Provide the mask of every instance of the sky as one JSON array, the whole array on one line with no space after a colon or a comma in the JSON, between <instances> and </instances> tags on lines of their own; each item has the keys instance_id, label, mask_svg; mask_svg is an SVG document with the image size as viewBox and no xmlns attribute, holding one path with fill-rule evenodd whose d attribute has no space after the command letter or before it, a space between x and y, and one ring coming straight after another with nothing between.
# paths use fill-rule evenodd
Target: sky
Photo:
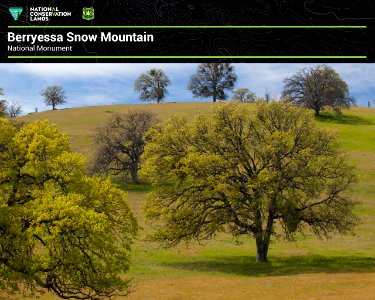
<instances>
[{"instance_id":1,"label":"sky","mask_svg":"<svg viewBox=\"0 0 375 300\"><path fill-rule=\"evenodd\" d=\"M10 103L15 103L21 105L24 114L32 112L37 108L39 112L51 109L45 105L40 92L48 86L53 85L59 85L64 87L67 97L67 103L59 108L67 108L87 106L142 103L133 88L134 82L141 72L145 72L153 68L161 68L167 75L171 81L165 101L170 102L211 101L211 99L194 98L187 88L191 75L196 73L198 63L123 63L102 64L72 63L58 64L38 63L26 64L0 64L0 85L4 90L4 98ZM312 67L319 64L283 63L235 63L234 67L238 78L235 88L248 88L259 96L263 96L266 90L270 91L275 98L280 97L283 87L283 79L292 75L304 68ZM350 94L355 97L359 106L366 106L371 100L371 107L375 107L375 64L344 63L336 64L327 64L335 69L349 86Z\"/></svg>"}]
</instances>

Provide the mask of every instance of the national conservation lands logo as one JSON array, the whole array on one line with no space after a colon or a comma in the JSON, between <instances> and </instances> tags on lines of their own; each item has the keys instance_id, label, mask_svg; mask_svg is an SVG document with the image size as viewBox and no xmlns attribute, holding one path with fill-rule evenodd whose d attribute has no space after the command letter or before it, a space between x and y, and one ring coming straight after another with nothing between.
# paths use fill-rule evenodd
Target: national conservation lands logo
<instances>
[{"instance_id":1,"label":"national conservation lands logo","mask_svg":"<svg viewBox=\"0 0 375 300\"><path fill-rule=\"evenodd\" d=\"M30 21L38 21L36 22L45 21L50 21L51 18L62 17L71 17L73 12L69 11L62 11L57 7L29 7L28 12L29 10L29 16L28 16Z\"/></svg>"},{"instance_id":2,"label":"national conservation lands logo","mask_svg":"<svg viewBox=\"0 0 375 300\"><path fill-rule=\"evenodd\" d=\"M94 18L94 8L92 7L88 8L84 7L82 11L82 18L85 20L93 20Z\"/></svg>"},{"instance_id":3,"label":"national conservation lands logo","mask_svg":"<svg viewBox=\"0 0 375 300\"><path fill-rule=\"evenodd\" d=\"M9 11L16 22L18 20L23 10L23 7L9 7Z\"/></svg>"},{"instance_id":4,"label":"national conservation lands logo","mask_svg":"<svg viewBox=\"0 0 375 300\"><path fill-rule=\"evenodd\" d=\"M39 7L26 7L26 21L35 22L46 21L50 21L51 18L60 17L70 17L72 16L72 12L68 11L62 11L57 7L41 7L37 6ZM18 20L23 11L23 7L9 7L9 11L16 22Z\"/></svg>"}]
</instances>

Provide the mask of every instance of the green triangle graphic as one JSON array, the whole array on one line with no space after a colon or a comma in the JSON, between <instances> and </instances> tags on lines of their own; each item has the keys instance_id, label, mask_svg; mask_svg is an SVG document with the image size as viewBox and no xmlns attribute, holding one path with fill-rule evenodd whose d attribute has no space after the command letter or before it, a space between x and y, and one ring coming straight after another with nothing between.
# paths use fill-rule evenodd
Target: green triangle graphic
<instances>
[{"instance_id":1,"label":"green triangle graphic","mask_svg":"<svg viewBox=\"0 0 375 300\"><path fill-rule=\"evenodd\" d=\"M14 20L18 20L18 19L21 14L23 10L23 7L10 7L9 10L14 19Z\"/></svg>"}]
</instances>

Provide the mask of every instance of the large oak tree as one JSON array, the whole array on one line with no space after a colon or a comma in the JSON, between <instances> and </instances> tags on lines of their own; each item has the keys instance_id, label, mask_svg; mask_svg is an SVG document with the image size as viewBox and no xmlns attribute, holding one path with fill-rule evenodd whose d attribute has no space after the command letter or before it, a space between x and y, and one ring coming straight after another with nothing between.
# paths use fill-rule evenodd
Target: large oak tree
<instances>
[{"instance_id":1,"label":"large oak tree","mask_svg":"<svg viewBox=\"0 0 375 300\"><path fill-rule=\"evenodd\" d=\"M101 299L128 293L129 280L124 280L122 274L129 266L131 244L137 230L137 223L127 205L125 194L108 181L103 181L98 178L85 176L83 156L70 152L67 136L58 133L56 127L46 121L22 126L13 126L8 120L0 118L0 287L2 291L21 291L37 294L47 289L64 299Z\"/></svg>"},{"instance_id":2,"label":"large oak tree","mask_svg":"<svg viewBox=\"0 0 375 300\"><path fill-rule=\"evenodd\" d=\"M346 192L355 180L352 169L347 162L347 157L342 153L333 133L317 126L310 114L303 109L284 103L259 104L255 112L250 113L246 108L235 103L220 106L212 112L201 114L191 122L181 117L174 117L150 132L150 142L146 145L144 157L144 170L155 188L148 198L145 208L146 216L156 230L149 237L171 246L183 241L196 240L200 241L214 237L217 232L228 231L236 237L251 236L256 240L258 262L266 262L271 236L276 235L293 238L296 233L309 230L319 236L328 237L331 232L345 233L350 232L358 220L353 213L355 203Z\"/></svg>"}]
</instances>

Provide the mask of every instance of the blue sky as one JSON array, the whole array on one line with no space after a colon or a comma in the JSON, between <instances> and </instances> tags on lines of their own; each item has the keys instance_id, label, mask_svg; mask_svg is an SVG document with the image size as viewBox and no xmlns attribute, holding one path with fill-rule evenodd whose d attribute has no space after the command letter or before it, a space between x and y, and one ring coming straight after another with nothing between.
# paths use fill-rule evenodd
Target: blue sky
<instances>
[{"instance_id":1,"label":"blue sky","mask_svg":"<svg viewBox=\"0 0 375 300\"><path fill-rule=\"evenodd\" d=\"M122 64L118 63L110 64L78 64L74 63L58 64L19 64L0 64L0 86L4 89L6 101L21 104L24 113L33 112L37 107L40 112L51 108L44 105L40 91L50 85L62 85L66 91L68 97L67 104L61 107L70 107L135 103L140 103L138 96L133 89L134 82L139 74L155 67L163 69L172 82L168 89L169 93L165 101L170 102L211 101L208 99L193 98L191 92L186 89L191 75L195 74L198 63L172 63L168 64L146 63ZM247 87L261 97L267 88L275 98L280 96L283 86L283 78L291 76L300 69L317 65L318 64L264 63L240 63L234 65L238 80L235 88ZM367 106L367 102L371 100L371 106L375 108L375 64L327 64L335 69L348 84L351 94L357 99L358 106Z\"/></svg>"}]
</instances>

